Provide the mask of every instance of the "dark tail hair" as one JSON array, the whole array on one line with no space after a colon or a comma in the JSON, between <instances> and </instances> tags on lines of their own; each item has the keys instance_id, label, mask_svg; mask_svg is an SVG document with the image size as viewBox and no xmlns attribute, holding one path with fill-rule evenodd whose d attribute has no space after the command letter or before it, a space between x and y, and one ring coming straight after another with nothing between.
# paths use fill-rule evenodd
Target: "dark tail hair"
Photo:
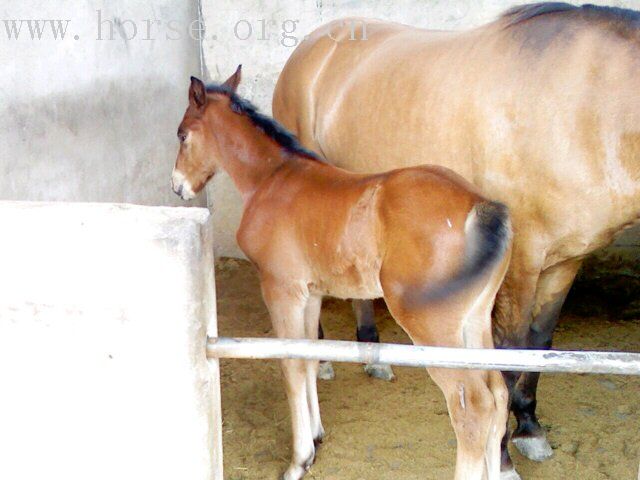
<instances>
[{"instance_id":1,"label":"dark tail hair","mask_svg":"<svg viewBox=\"0 0 640 480\"><path fill-rule=\"evenodd\" d=\"M406 301L409 307L416 307L428 303L442 300L463 290L477 281L484 275L499 261L503 258L511 243L512 235L510 218L508 209L504 204L497 202L484 201L475 205L469 213L465 226L465 232L466 240L463 265L451 278L437 285L431 286L414 291L407 295Z\"/></svg>"}]
</instances>

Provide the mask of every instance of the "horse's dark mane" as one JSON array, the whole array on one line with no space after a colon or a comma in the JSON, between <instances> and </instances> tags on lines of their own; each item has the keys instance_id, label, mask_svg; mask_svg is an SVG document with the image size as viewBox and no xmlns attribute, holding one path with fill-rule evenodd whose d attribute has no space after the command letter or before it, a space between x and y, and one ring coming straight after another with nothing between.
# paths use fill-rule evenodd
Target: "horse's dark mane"
<instances>
[{"instance_id":1,"label":"horse's dark mane","mask_svg":"<svg viewBox=\"0 0 640 480\"><path fill-rule=\"evenodd\" d=\"M206 88L207 93L217 93L226 95L231 100L231 108L237 113L242 114L248 117L254 125L283 148L287 152L320 162L325 162L322 158L314 152L303 147L299 142L296 136L290 132L273 118L263 114L252 103L236 94L235 92L223 85L219 84L208 84Z\"/></svg>"},{"instance_id":2,"label":"horse's dark mane","mask_svg":"<svg viewBox=\"0 0 640 480\"><path fill-rule=\"evenodd\" d=\"M549 3L539 3L527 4L514 7L506 11L501 17L505 24L506 28L515 26L544 15L555 14L566 14L578 18L611 22L615 22L619 26L631 29L640 27L640 12L638 11L616 7L600 6L586 4L578 6L560 2L551 2Z\"/></svg>"}]
</instances>

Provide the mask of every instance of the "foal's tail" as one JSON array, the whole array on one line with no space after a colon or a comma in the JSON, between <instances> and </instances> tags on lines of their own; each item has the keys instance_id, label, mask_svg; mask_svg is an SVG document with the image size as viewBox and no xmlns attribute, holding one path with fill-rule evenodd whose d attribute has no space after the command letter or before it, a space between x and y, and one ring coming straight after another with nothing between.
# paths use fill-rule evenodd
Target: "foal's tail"
<instances>
[{"instance_id":1,"label":"foal's tail","mask_svg":"<svg viewBox=\"0 0 640 480\"><path fill-rule=\"evenodd\" d=\"M512 236L511 224L508 209L504 204L498 202L484 201L475 205L470 212L465 223L465 235L466 239L463 266L451 278L435 286L429 286L408 296L409 304L415 306L431 302L435 302L460 292L473 284L495 267L504 257L511 244Z\"/></svg>"}]
</instances>

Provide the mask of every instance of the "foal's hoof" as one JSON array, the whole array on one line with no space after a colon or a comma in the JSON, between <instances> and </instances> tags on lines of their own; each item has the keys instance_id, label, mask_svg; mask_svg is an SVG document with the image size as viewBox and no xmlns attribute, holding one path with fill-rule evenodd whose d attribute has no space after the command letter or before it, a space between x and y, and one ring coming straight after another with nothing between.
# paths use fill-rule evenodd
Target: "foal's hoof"
<instances>
[{"instance_id":1,"label":"foal's hoof","mask_svg":"<svg viewBox=\"0 0 640 480\"><path fill-rule=\"evenodd\" d=\"M305 468L299 466L290 466L287 470L282 477L282 480L301 480L305 475L309 467Z\"/></svg>"},{"instance_id":2,"label":"foal's hoof","mask_svg":"<svg viewBox=\"0 0 640 480\"><path fill-rule=\"evenodd\" d=\"M368 364L364 366L364 370L369 376L373 378L377 378L386 381L394 381L396 378L394 373L390 365L376 364Z\"/></svg>"},{"instance_id":3,"label":"foal's hoof","mask_svg":"<svg viewBox=\"0 0 640 480\"><path fill-rule=\"evenodd\" d=\"M313 452L309 458L301 465L295 464L291 464L287 470L282 476L282 480L300 480L304 477L311 466L315 461L315 452Z\"/></svg>"},{"instance_id":4,"label":"foal's hoof","mask_svg":"<svg viewBox=\"0 0 640 480\"><path fill-rule=\"evenodd\" d=\"M515 437L511 439L513 443L522 455L532 460L540 462L545 460L553 456L553 451L547 439L543 436L537 436L533 437L529 436L530 437Z\"/></svg>"},{"instance_id":5,"label":"foal's hoof","mask_svg":"<svg viewBox=\"0 0 640 480\"><path fill-rule=\"evenodd\" d=\"M335 373L331 362L320 362L319 367L318 374L318 378L322 380L331 380L335 379Z\"/></svg>"},{"instance_id":6,"label":"foal's hoof","mask_svg":"<svg viewBox=\"0 0 640 480\"><path fill-rule=\"evenodd\" d=\"M500 480L521 480L520 476L513 467L509 470L503 471L501 471L500 476Z\"/></svg>"}]
</instances>

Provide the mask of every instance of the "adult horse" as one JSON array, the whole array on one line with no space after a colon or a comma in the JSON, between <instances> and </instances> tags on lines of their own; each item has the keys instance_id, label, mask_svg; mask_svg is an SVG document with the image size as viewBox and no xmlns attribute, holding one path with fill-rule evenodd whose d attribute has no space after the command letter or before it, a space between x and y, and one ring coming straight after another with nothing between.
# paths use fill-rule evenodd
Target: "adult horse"
<instances>
[{"instance_id":1,"label":"adult horse","mask_svg":"<svg viewBox=\"0 0 640 480\"><path fill-rule=\"evenodd\" d=\"M640 13L624 9L551 3L514 7L494 22L466 32L429 31L402 25L362 19L332 22L316 30L294 51L279 79L273 99L274 117L296 133L304 145L322 153L326 160L353 171L382 171L394 167L433 162L449 167L479 187L486 196L504 201L512 210L515 237L513 260L494 308L494 337L500 347L549 348L560 309L583 258L596 249L609 244L620 231L637 221L640 207ZM518 426L511 438L524 455L539 461L553 454L535 414L538 374L505 373ZM503 441L503 472L516 476L507 451L508 434Z\"/></svg>"}]
</instances>

